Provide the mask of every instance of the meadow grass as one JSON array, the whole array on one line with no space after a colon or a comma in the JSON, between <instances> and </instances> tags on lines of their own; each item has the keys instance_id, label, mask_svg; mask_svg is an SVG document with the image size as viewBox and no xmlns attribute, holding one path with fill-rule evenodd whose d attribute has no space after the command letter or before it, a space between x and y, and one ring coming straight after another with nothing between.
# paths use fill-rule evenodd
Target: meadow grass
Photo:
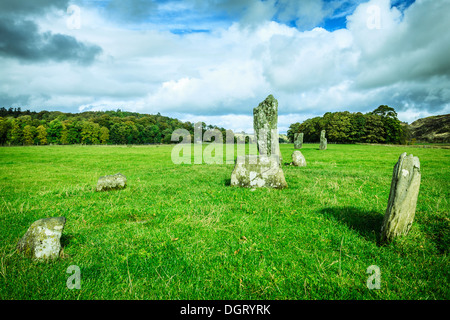
<instances>
[{"instance_id":1,"label":"meadow grass","mask_svg":"<svg viewBox=\"0 0 450 320\"><path fill-rule=\"evenodd\" d=\"M450 243L450 221L449 216L450 150L358 145L329 145L326 151L318 150L318 145L306 144L301 150L307 160L307 167L282 166L289 188L283 190L238 188L229 186L233 164L209 165L173 164L171 158L172 146L56 146L0 148L0 299L335 299L450 299L449 247ZM394 164L402 152L412 153L420 158L422 178L415 219L409 234L384 247L379 244L379 234L387 203ZM17 243L34 220L63 215L68 219L61 240L63 247L60 259L48 262L37 262L24 257L14 249ZM97 180L100 176L119 172L127 176L128 184L122 191L95 192ZM81 273L81 289L68 289L66 269L72 265L79 266ZM367 286L367 267L377 265L381 272L381 288L369 290ZM288 162L294 149L292 144L281 144L283 160Z\"/></svg>"}]
</instances>

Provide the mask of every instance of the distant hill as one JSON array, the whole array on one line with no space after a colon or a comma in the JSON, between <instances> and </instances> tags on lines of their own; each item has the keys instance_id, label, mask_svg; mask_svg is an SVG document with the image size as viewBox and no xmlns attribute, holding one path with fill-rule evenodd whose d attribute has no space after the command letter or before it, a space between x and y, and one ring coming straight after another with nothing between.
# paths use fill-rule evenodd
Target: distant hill
<instances>
[{"instance_id":1,"label":"distant hill","mask_svg":"<svg viewBox=\"0 0 450 320\"><path fill-rule=\"evenodd\" d=\"M438 143L450 143L450 113L445 115L441 115L428 117L417 120L410 124L409 127L411 134L411 138L421 142Z\"/></svg>"},{"instance_id":2,"label":"distant hill","mask_svg":"<svg viewBox=\"0 0 450 320\"><path fill-rule=\"evenodd\" d=\"M184 122L174 118L163 116L159 113L155 115L124 111L118 109L114 111L90 111L79 113L67 113L56 111L44 111L37 112L28 110L23 111L19 108L6 108L0 107L0 145L42 145L53 144L57 145L80 144L170 144L179 141L172 141L172 134L177 129L186 129L191 135L192 142L196 125L188 121ZM225 139L226 129L201 122L199 126L203 134L208 129L218 129Z\"/></svg>"}]
</instances>

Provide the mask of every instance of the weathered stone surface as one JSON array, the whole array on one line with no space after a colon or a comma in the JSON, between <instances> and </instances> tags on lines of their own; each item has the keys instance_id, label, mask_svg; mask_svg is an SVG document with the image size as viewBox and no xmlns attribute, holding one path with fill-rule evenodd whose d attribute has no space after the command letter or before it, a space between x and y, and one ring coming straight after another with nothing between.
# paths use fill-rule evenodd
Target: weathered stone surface
<instances>
[{"instance_id":1,"label":"weathered stone surface","mask_svg":"<svg viewBox=\"0 0 450 320\"><path fill-rule=\"evenodd\" d=\"M247 155L245 156L238 156L237 159L236 164L231 176L231 186L236 186L254 188L259 188L264 187L282 189L288 187L283 172L278 163L278 157L274 156L267 156Z\"/></svg>"},{"instance_id":2,"label":"weathered stone surface","mask_svg":"<svg viewBox=\"0 0 450 320\"><path fill-rule=\"evenodd\" d=\"M121 189L126 187L127 180L125 176L119 173L118 173L114 175L103 176L98 179L97 186L97 191L103 191L115 189Z\"/></svg>"},{"instance_id":3,"label":"weathered stone surface","mask_svg":"<svg viewBox=\"0 0 450 320\"><path fill-rule=\"evenodd\" d=\"M54 217L52 218L46 218L35 221L29 228L25 234L19 241L17 245L17 250L24 253L28 257L41 260L54 259L58 257L61 249L60 239L66 221L66 217Z\"/></svg>"},{"instance_id":4,"label":"weathered stone surface","mask_svg":"<svg viewBox=\"0 0 450 320\"><path fill-rule=\"evenodd\" d=\"M254 123L253 123L255 135L257 140L257 145L260 155L267 156L275 155L279 157L279 163L281 166L282 160L279 144L279 140L277 127L278 115L278 101L271 95L270 95L253 110Z\"/></svg>"},{"instance_id":5,"label":"weathered stone surface","mask_svg":"<svg viewBox=\"0 0 450 320\"><path fill-rule=\"evenodd\" d=\"M303 138L304 134L302 133L295 133L294 136L294 149L301 149L303 144Z\"/></svg>"},{"instance_id":6,"label":"weathered stone surface","mask_svg":"<svg viewBox=\"0 0 450 320\"><path fill-rule=\"evenodd\" d=\"M291 165L302 167L306 167L306 160L302 153L299 151L297 150L292 153L292 161Z\"/></svg>"},{"instance_id":7,"label":"weathered stone surface","mask_svg":"<svg viewBox=\"0 0 450 320\"><path fill-rule=\"evenodd\" d=\"M327 148L327 138L326 140L325 135L326 131L324 130L321 131L320 140L320 150L326 150Z\"/></svg>"},{"instance_id":8,"label":"weathered stone surface","mask_svg":"<svg viewBox=\"0 0 450 320\"><path fill-rule=\"evenodd\" d=\"M410 229L414 219L421 178L420 165L419 159L411 154L408 156L406 152L401 154L398 161L394 167L388 204L381 230L381 242L389 242L396 237L400 235L406 235Z\"/></svg>"}]
</instances>

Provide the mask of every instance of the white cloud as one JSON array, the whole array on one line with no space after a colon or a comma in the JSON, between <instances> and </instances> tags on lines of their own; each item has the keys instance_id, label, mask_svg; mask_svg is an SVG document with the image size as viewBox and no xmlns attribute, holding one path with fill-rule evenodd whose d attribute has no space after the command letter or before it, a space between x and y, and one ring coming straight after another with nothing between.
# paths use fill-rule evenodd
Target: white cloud
<instances>
[{"instance_id":1,"label":"white cloud","mask_svg":"<svg viewBox=\"0 0 450 320\"><path fill-rule=\"evenodd\" d=\"M398 117L404 121L410 123L411 123L421 118L428 117L435 115L436 115L436 113L427 111L427 110L422 109L422 110L415 107L411 107L413 108L408 108L407 111L402 111L398 112ZM446 114L450 114L450 102L443 106L443 107L437 114L441 115Z\"/></svg>"},{"instance_id":2,"label":"white cloud","mask_svg":"<svg viewBox=\"0 0 450 320\"><path fill-rule=\"evenodd\" d=\"M93 43L103 48L103 54L90 66L76 66L65 63L22 64L0 57L0 67L4 76L0 77L0 92L12 97L30 96L28 103L30 107L67 110L102 110L119 108L134 111L177 115L180 119L193 122L198 120L240 131L249 131L252 127L252 110L271 93L279 100L279 132L285 132L290 124L331 111L371 111L381 104L388 104L396 109L401 120L409 121L419 115L447 112L450 95L450 60L446 57L450 49L450 23L445 15L450 11L449 1L418 0L402 13L385 0L372 0L358 6L348 18L347 28L331 32L321 28L298 29L279 22L269 21L270 17L278 14L281 20L307 13L309 21L296 21L300 23L315 25L336 8L319 2L285 2L284 10L274 12L275 1L253 2L242 16L241 23L235 23L225 28L215 25L211 32L176 35L148 21L137 30L118 24L91 7L81 7L82 24L80 30L68 30L66 24L67 14L53 12L35 19L43 31L68 34L83 42ZM166 12L177 10L170 1L164 6ZM379 13L379 28L374 25L374 11ZM193 6L185 5L184 10Z\"/></svg>"}]
</instances>

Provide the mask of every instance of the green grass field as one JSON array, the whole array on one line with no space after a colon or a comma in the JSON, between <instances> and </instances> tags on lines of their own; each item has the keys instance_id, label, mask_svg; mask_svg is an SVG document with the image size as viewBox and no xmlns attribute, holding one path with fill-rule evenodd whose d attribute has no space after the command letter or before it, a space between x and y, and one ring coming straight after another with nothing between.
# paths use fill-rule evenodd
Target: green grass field
<instances>
[{"instance_id":1,"label":"green grass field","mask_svg":"<svg viewBox=\"0 0 450 320\"><path fill-rule=\"evenodd\" d=\"M288 188L284 190L262 189L253 190L228 186L234 165L174 165L171 160L172 146L57 146L0 148L0 299L318 299L450 299L450 225L449 206L450 174L450 150L358 145L329 145L326 151L318 151L318 145L308 144L301 150L307 161L307 168L283 166ZM388 199L393 167L401 153L406 151L420 157L422 178L415 219L409 234L386 246L378 245L379 234ZM64 216L68 219L63 232L61 258L50 262L35 262L14 251L17 243L34 220L53 216ZM97 180L101 175L123 173L128 179L128 188L118 191L95 193ZM381 289L368 289L366 269L376 264L381 270ZM68 289L66 283L71 274L65 271L72 265L79 266L81 273L81 289ZM281 145L283 160L288 161L293 151L293 144Z\"/></svg>"}]
</instances>

